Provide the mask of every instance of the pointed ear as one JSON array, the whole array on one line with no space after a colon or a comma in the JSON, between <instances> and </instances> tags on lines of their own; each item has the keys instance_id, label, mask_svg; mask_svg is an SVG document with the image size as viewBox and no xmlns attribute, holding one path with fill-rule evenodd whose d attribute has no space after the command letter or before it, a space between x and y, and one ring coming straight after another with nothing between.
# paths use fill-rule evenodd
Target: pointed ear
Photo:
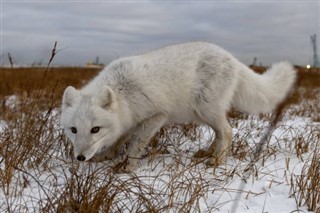
<instances>
[{"instance_id":1,"label":"pointed ear","mask_svg":"<svg viewBox=\"0 0 320 213\"><path fill-rule=\"evenodd\" d=\"M70 86L68 86L65 90L63 95L63 99L62 103L63 107L71 107L73 104L76 98L79 97L79 93L74 87Z\"/></svg>"},{"instance_id":2,"label":"pointed ear","mask_svg":"<svg viewBox=\"0 0 320 213\"><path fill-rule=\"evenodd\" d=\"M115 95L113 91L110 87L106 86L103 86L99 92L97 96L97 101L98 105L102 107L103 108L113 108L116 104L116 99Z\"/></svg>"}]
</instances>

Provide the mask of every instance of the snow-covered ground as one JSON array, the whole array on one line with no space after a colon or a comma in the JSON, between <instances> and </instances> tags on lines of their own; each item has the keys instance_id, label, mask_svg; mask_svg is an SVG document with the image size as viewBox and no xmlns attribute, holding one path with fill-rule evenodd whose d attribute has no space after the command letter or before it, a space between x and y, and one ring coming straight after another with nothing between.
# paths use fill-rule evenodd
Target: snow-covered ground
<instances>
[{"instance_id":1,"label":"snow-covered ground","mask_svg":"<svg viewBox=\"0 0 320 213\"><path fill-rule=\"evenodd\" d=\"M192 206L191 212L210 212L214 211L225 212L250 212L293 212L298 210L307 212L307 206L297 207L290 180L299 175L304 164L302 158L308 159L311 152L305 153L298 157L294 150L290 141L299 137L316 137L316 135L312 136L312 132L319 131L319 124L314 122L307 118L296 117L283 122L275 131L267 148L274 152L264 159L257 162L250 177L245 181L245 169L251 160L241 160L229 155L227 164L216 169L208 168L202 163L193 163L191 154L199 148L206 146L214 136L211 130L205 126L201 126L198 130L202 140L192 141L187 138L179 137L179 141L175 141L175 135L171 136L171 144L165 146L170 153L156 156L152 161L145 159L141 161L141 166L133 175L139 179L139 185L129 181L133 174L113 174L120 183L128 182L131 192L121 191L117 194L118 199L123 199L123 205L138 209L135 203L129 204L140 191L142 187L146 197L150 196L150 202L158 202L165 206L174 203L169 212L175 212L182 209L182 205L196 194L201 196L193 199L198 199ZM60 149L56 155L56 159L52 159L50 172L40 168L28 171L17 171L16 178L11 185L7 193L4 188L0 191L1 203L1 211L9 202L13 210L15 205L25 206L25 211L32 212L44 204L38 201L45 202L45 198L65 188L67 178L72 176L69 170L75 166L68 165L71 161L68 157L63 155ZM89 171L101 171L101 168L110 169L104 162L89 166L85 164L76 165L79 175L90 175ZM253 147L261 136L257 133L268 125L263 122L255 121L259 128L251 129L248 137L248 147ZM241 128L254 121L244 120L239 123L233 134L249 134ZM110 177L110 173L99 173L100 177L96 179L97 189L107 181L103 175ZM28 180L24 187L17 187L23 179ZM5 129L5 122L1 121L1 131ZM131 197L126 204L128 196L124 193L129 193ZM310 145L315 146L316 142Z\"/></svg>"},{"instance_id":2,"label":"snow-covered ground","mask_svg":"<svg viewBox=\"0 0 320 213\"><path fill-rule=\"evenodd\" d=\"M144 158L139 167L133 174L115 174L108 163L82 163L74 162L69 154L62 145L53 145L47 152L48 158L44 158L46 162L40 162L38 167L24 170L17 169L12 179L8 185L2 184L0 191L0 211L35 212L46 208L56 211L58 201L70 196L80 199L82 192L94 195L97 190L106 188L106 202L110 199L109 195L113 193L115 202L110 212L119 211L124 212L148 210L148 204L141 204L142 200L152 206L167 206L163 212L286 212L307 212L307 206L297 207L296 200L292 184L301 173L302 168L311 156L319 138L320 124L304 117L285 117L272 134L271 140L264 148L261 159L255 163L251 173L244 173L249 164L255 144L258 143L268 125L267 120L259 120L257 116L249 116L248 119L238 121L230 120L233 127L234 149L241 147L233 156L229 155L227 164L215 169L208 167L203 163L194 161L192 154L199 149L208 146L214 137L212 130L205 126L197 127L197 139L184 136L181 132L174 132L159 145L166 153ZM309 147L308 152L297 154L294 147L300 141L307 143ZM57 126L58 120L57 110L51 115L55 117L57 132L63 133ZM0 130L2 133L7 126L5 121L0 121ZM5 171L5 159L1 159L1 172ZM251 174L246 180L246 174ZM57 139L62 137L57 134Z\"/></svg>"}]
</instances>

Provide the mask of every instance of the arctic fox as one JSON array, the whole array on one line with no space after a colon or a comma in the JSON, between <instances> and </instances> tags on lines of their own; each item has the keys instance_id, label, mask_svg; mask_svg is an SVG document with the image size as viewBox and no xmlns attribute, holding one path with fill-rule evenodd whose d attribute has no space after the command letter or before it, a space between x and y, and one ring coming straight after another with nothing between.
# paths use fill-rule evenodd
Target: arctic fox
<instances>
[{"instance_id":1,"label":"arctic fox","mask_svg":"<svg viewBox=\"0 0 320 213\"><path fill-rule=\"evenodd\" d=\"M226 160L226 155L231 145L232 135L232 130L227 121L226 114L231 105L241 111L251 113L264 113L272 111L287 95L295 81L296 71L288 62L282 62L275 64L262 75L255 73L223 49L213 44L202 42L194 42L170 46L141 55L119 59L108 65L103 71L84 87L78 90L71 86L67 87L63 95L61 119L61 123L67 136L73 143L75 157L80 161L97 161L116 158L122 147L126 145L127 169L132 170L141 156L144 148L159 129L165 124L187 122L197 122L209 125L216 133L215 139L208 149L196 152L193 157L208 157L209 163L215 166Z\"/></svg>"}]
</instances>

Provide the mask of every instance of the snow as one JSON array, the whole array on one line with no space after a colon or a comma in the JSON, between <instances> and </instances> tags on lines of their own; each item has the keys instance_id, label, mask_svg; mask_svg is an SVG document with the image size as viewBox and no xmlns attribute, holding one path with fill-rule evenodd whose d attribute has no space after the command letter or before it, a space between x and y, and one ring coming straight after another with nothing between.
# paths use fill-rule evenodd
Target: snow
<instances>
[{"instance_id":1,"label":"snow","mask_svg":"<svg viewBox=\"0 0 320 213\"><path fill-rule=\"evenodd\" d=\"M207 146L214 137L213 131L206 126L199 127L201 137L195 141L181 137L176 138L175 133L171 137L171 143L165 145L170 153L156 156L153 160L147 159L141 160L141 166L132 174L113 174L114 178L119 181L119 184L131 181L132 175L139 178L140 182L133 186L130 192L118 192L117 197L125 205L136 205L132 202L142 186L145 191L152 191L160 196L145 195L153 202L165 205L173 198L175 204L168 212L176 212L181 206L180 204L191 198L195 190L202 195L197 204L193 206L192 212L231 212L233 207L234 212L287 212L302 211L307 212L307 206L297 207L291 188L290 181L294 175L300 175L302 167L306 163L293 151L294 139L308 137L304 140L314 140L310 136L315 129L319 132L319 123L313 122L309 118L297 117L290 117L281 122L273 133L265 153L265 158L256 162L253 172L244 183L245 171L250 161L246 158L241 160L233 156L229 156L227 164L215 169L206 166L202 163L194 163L192 159L193 153L200 148ZM0 190L0 206L5 206L9 201L13 210L23 202L25 211L33 212L39 209L39 205L44 205L40 201L45 199L48 194L64 190L68 178L72 178L72 168L77 168L76 173L82 175L99 170L105 169L106 163L93 163L89 170L88 163L71 165L75 164L63 150L52 150L56 158L53 162L47 162L51 167L50 171L31 170L26 173L21 171L17 173L12 185L21 185L26 176L29 183L19 191L6 195L5 190ZM262 132L267 128L269 122L259 120L255 117L250 117L246 120L239 121L237 126L233 128L233 137L246 138L249 152L262 136ZM103 185L107 177L102 176L106 173L101 173L96 186ZM7 127L6 122L0 120L0 133ZM311 153L303 153L302 157L307 158ZM240 194L240 199L238 205L234 206L237 200ZM58 111L54 111L52 116L58 116ZM54 127L60 131L58 125ZM310 143L311 147L316 143Z\"/></svg>"},{"instance_id":2,"label":"snow","mask_svg":"<svg viewBox=\"0 0 320 213\"><path fill-rule=\"evenodd\" d=\"M4 120L0 120L0 132L4 131L7 126L7 124Z\"/></svg>"},{"instance_id":3,"label":"snow","mask_svg":"<svg viewBox=\"0 0 320 213\"><path fill-rule=\"evenodd\" d=\"M235 212L292 212L298 210L307 211L307 207L297 207L294 197L290 197L290 179L292 174L299 175L304 164L295 154L290 151L285 152L285 146L281 145L279 149L283 151L267 159L262 167L261 162L257 162L258 176L251 176L246 184L241 177L235 177L227 179L223 179L224 183L218 182L211 182L212 177L208 177L208 186L207 191L200 202L201 210L203 212L214 209L220 212L230 212L236 197L242 184L244 185L241 198ZM275 144L278 146L278 141L289 137L289 141L293 137L302 136L309 131L313 127L318 126L317 122L312 124L310 119L297 117L296 119L286 121L279 127L273 133L270 145ZM198 172L207 172L203 176L209 176L213 173L217 174L235 170L243 171L249 163L245 162L240 162L229 156L228 162L226 167L222 169L213 171L212 169L198 169ZM205 139L203 137L202 142L212 138L212 131L203 125ZM234 129L234 134L247 134L238 130ZM138 176L145 176L146 174L141 171L137 173ZM151 177L156 175L158 171L152 173L148 173ZM194 174L190 175L193 179L197 172L196 168ZM297 135L293 135L292 128ZM185 143L182 147L188 147ZM167 178L163 182L169 182ZM216 193L217 189L221 193ZM245 125L246 121L242 124ZM255 135L256 133L250 133Z\"/></svg>"}]
</instances>

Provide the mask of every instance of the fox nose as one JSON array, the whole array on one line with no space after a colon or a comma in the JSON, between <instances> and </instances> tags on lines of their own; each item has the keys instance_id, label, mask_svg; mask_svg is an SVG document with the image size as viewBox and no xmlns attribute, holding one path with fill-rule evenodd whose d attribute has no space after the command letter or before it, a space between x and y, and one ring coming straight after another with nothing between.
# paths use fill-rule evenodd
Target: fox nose
<instances>
[{"instance_id":1,"label":"fox nose","mask_svg":"<svg viewBox=\"0 0 320 213\"><path fill-rule=\"evenodd\" d=\"M78 155L77 158L78 161L85 161L86 160L85 156L81 155Z\"/></svg>"}]
</instances>

